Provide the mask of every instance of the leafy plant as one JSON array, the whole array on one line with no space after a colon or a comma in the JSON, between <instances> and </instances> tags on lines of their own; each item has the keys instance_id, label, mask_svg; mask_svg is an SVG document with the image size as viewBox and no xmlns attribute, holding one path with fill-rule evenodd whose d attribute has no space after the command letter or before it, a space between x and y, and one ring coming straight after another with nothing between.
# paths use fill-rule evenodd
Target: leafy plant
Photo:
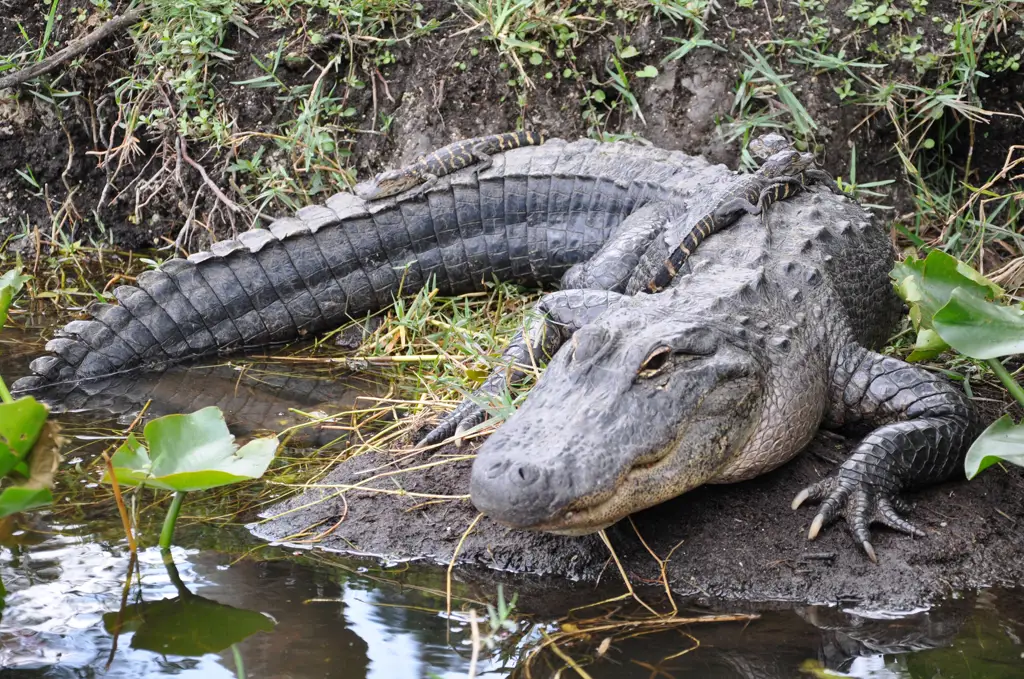
<instances>
[{"instance_id":1,"label":"leafy plant","mask_svg":"<svg viewBox=\"0 0 1024 679\"><path fill-rule=\"evenodd\" d=\"M900 296L911 306L911 318L918 335L910 361L933 357L951 348L968 357L984 360L1014 398L1024 407L1024 390L998 358L1024 352L1024 307L999 303L1004 293L1000 287L964 263L941 251L931 251L923 261L912 257L897 265L891 273ZM969 449L965 463L966 473L969 479L1001 459L1024 467L1024 423L1016 424L1007 413L988 427Z\"/></svg>"},{"instance_id":2,"label":"leafy plant","mask_svg":"<svg viewBox=\"0 0 1024 679\"><path fill-rule=\"evenodd\" d=\"M0 518L50 504L52 500L53 475L59 462L58 450L60 442L57 425L47 422L48 412L46 407L30 396L15 401L0 376L0 480L11 479L16 483L5 485L0 493ZM0 276L0 329L7 322L9 306L30 276L21 275L19 267ZM0 601L6 592L0 583Z\"/></svg>"},{"instance_id":3,"label":"leafy plant","mask_svg":"<svg viewBox=\"0 0 1024 679\"><path fill-rule=\"evenodd\" d=\"M185 492L213 488L262 477L276 453L279 442L276 437L255 439L240 448L236 447L219 408L211 406L187 415L170 415L152 420L144 428L145 445L132 433L112 457L113 476L121 486L145 486L173 491L174 495L166 516L159 542L161 548L169 549ZM112 483L109 470L103 477L103 482Z\"/></svg>"},{"instance_id":4,"label":"leafy plant","mask_svg":"<svg viewBox=\"0 0 1024 679\"><path fill-rule=\"evenodd\" d=\"M47 408L30 396L15 401L0 376L0 478L15 478L21 483L6 486L0 494L0 518L48 504L52 501L51 489L53 469L58 458L55 447L56 429L50 432L48 439L33 453L44 431L48 415ZM14 269L0 277L0 329L7 322L9 308L14 297L30 277L19 274L21 269Z\"/></svg>"}]
</instances>

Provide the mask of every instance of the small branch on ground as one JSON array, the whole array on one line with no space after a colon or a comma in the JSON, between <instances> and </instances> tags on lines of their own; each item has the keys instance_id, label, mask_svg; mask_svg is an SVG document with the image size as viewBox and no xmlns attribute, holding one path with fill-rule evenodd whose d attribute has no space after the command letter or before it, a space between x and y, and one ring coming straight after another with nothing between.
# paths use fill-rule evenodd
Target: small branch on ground
<instances>
[{"instance_id":1,"label":"small branch on ground","mask_svg":"<svg viewBox=\"0 0 1024 679\"><path fill-rule=\"evenodd\" d=\"M203 167L189 156L183 141L180 135L177 140L178 150L183 160L195 169L200 175L206 184L222 204L224 204L231 212L238 213L243 209L224 194L208 175Z\"/></svg>"},{"instance_id":2,"label":"small branch on ground","mask_svg":"<svg viewBox=\"0 0 1024 679\"><path fill-rule=\"evenodd\" d=\"M140 6L119 16L115 16L96 30L89 34L71 41L66 47L47 58L35 64L4 77L0 78L0 90L19 86L27 81L54 70L62 64L82 54L96 44L117 32L137 22L143 15L145 8Z\"/></svg>"}]
</instances>

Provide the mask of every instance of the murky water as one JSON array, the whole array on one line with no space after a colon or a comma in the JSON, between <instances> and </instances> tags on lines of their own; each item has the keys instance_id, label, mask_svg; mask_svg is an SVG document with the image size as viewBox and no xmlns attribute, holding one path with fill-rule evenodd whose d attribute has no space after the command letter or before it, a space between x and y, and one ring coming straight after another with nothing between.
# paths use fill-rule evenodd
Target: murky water
<instances>
[{"instance_id":1,"label":"murky water","mask_svg":"<svg viewBox=\"0 0 1024 679\"><path fill-rule=\"evenodd\" d=\"M179 530L170 561L153 548L143 550L134 569L109 505L100 510L83 499L95 479L89 455L105 442L90 439L123 426L147 400L153 414L188 412L212 403L221 406L237 434L290 426L299 420L290 408L311 411L323 402L352 406L362 397L387 389L366 375L305 373L270 365L248 364L175 371L141 381L110 382L101 389L75 392L72 408L92 413L60 416L73 440L57 508L0 526L0 575L9 592L0 615L0 677L220 677L343 678L520 677L640 677L783 678L825 676L884 678L1024 677L1024 592L992 591L957 598L930 609L901 614L776 604L708 607L680 601L680 618L732 612L759 613L758 620L618 627L610 623L636 619L644 611L628 600L612 611L597 606L578 613L566 628L564 616L574 607L620 593L613 581L600 592L558 581L530 582L497 573L456 573L451 616L447 614L445 569L409 563L388 567L372 562L292 553L254 541L241 527L212 529L193 522ZM496 585L504 580L507 597L518 594L515 621L504 628L478 624L480 656L474 663L468 609L486 617L485 604L497 602ZM37 348L26 344L32 336L6 331L0 335L0 374L17 375ZM342 429L302 429L305 444L322 445L346 435ZM587 633L564 637L565 630L581 630Z\"/></svg>"},{"instance_id":2,"label":"murky water","mask_svg":"<svg viewBox=\"0 0 1024 679\"><path fill-rule=\"evenodd\" d=\"M271 549L255 557L239 557L240 552L175 547L170 571L155 548L141 552L136 575L124 596L129 559L123 546L95 540L85 526L52 526L33 543L31 531L20 533L22 545L2 549L0 572L10 591L0 619L0 676L9 677L235 677L242 665L247 676L293 678L394 678L467 677L470 663L470 629L457 601L450 624L445 609L443 569L402 566L386 570L366 561L326 565ZM519 622L518 632L494 652L485 649L478 676L553 676L628 677L794 678L801 675L876 678L1024 677L1024 599L1016 592L987 592L977 597L902 616L807 606L762 611L758 621L681 626L612 643L601 659L591 663L606 632L562 648L588 675L576 675L559 656L547 652L531 659L528 675L524 657L558 625L541 614ZM523 614L539 603L536 595L523 599ZM252 635L236 642L224 629ZM552 596L558 602L560 583L552 582ZM190 644L199 647L186 656L181 648ZM821 674L823 666L840 674Z\"/></svg>"}]
</instances>

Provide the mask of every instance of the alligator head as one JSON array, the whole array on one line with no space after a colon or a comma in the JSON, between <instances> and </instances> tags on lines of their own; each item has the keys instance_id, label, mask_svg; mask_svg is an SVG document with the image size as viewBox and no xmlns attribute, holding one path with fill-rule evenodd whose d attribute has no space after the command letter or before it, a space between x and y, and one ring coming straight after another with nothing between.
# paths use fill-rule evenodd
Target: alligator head
<instances>
[{"instance_id":1,"label":"alligator head","mask_svg":"<svg viewBox=\"0 0 1024 679\"><path fill-rule=\"evenodd\" d=\"M743 345L729 340L709 312L695 313L692 299L682 301L679 288L660 294L627 298L581 329L558 351L520 408L480 447L471 475L471 498L476 507L491 518L514 527L570 535L586 534L606 527L631 513L658 504L716 478L719 471L738 456L760 421L764 376L757 360Z\"/></svg>"},{"instance_id":2,"label":"alligator head","mask_svg":"<svg viewBox=\"0 0 1024 679\"><path fill-rule=\"evenodd\" d=\"M366 201L380 199L396 195L415 187L424 181L422 177L406 168L400 168L385 171L368 180L359 183L353 188L353 192L359 197Z\"/></svg>"}]
</instances>

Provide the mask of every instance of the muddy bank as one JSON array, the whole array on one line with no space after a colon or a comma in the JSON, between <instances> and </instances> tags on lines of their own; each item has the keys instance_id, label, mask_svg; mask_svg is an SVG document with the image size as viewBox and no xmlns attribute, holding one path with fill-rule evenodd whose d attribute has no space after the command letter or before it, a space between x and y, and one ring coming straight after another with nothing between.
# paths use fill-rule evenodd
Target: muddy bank
<instances>
[{"instance_id":1,"label":"muddy bank","mask_svg":"<svg viewBox=\"0 0 1024 679\"><path fill-rule=\"evenodd\" d=\"M924 539L913 539L878 527L873 541L881 563L874 565L861 554L844 526L837 524L812 543L805 536L814 513L810 507L793 512L789 505L797 490L828 473L851 450L851 443L822 432L800 458L769 475L741 484L705 487L634 516L637 529L654 552L663 558L678 544L666 570L672 587L679 594L725 599L839 602L888 609L909 609L955 591L1024 581L1024 546L1020 539L1020 518L1024 513L1024 474L1015 469L1007 472L994 468L973 482L950 482L913 494L913 519L930 534ZM351 490L308 507L310 503L340 492L338 488L313 488L269 510L253 530L261 538L309 546L310 537L321 537L316 548L383 556L387 559L421 558L447 564L477 512L467 500L436 501L420 495L466 495L471 461L460 460L419 471L389 476L369 484L388 493ZM598 536L569 538L511 530L483 518L466 538L458 554L458 563L542 575L549 586L560 587L559 578L592 582L619 579ZM373 474L359 473L392 463L385 471L406 468L467 452L450 447L429 459L425 454L404 460L386 455L362 456L340 464L321 482L324 486L362 483ZM639 541L628 520L609 529L608 535L633 582L657 581L659 566Z\"/></svg>"}]
</instances>

